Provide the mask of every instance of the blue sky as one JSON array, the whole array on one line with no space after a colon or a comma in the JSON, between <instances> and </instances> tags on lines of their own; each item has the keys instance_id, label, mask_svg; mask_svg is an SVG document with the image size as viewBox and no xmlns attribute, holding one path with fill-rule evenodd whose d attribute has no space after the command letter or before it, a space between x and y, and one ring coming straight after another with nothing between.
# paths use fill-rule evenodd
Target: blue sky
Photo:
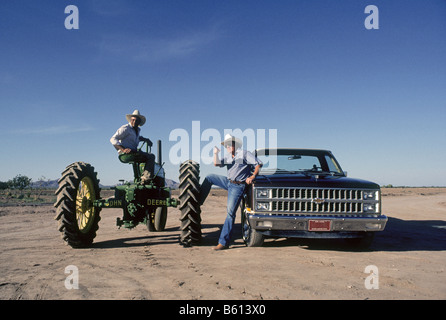
<instances>
[{"instance_id":1,"label":"blue sky","mask_svg":"<svg viewBox=\"0 0 446 320\"><path fill-rule=\"evenodd\" d=\"M41 177L56 179L67 165L76 161L89 162L95 167L102 184L115 184L120 179L131 180L131 166L120 164L109 140L118 127L125 123L125 115L137 108L149 119L141 131L144 136L163 141L163 155L168 178L178 180L178 165L170 163L168 153L178 141L168 141L172 130L180 128L192 133L192 121L200 121L201 131L212 127L222 133L226 129L277 129L278 147L322 148L331 150L349 176L371 180L381 184L420 186L446 186L446 130L446 0L416 1L310 1L234 0L156 1L138 0L42 1L18 0L0 2L0 98L2 145L0 181L8 180L19 174L27 175L35 181ZM379 9L379 30L367 30L364 25L366 6L373 4ZM67 30L64 25L67 5L76 5L79 10L79 30ZM202 177L211 172L225 174L224 170L202 164Z\"/></svg>"}]
</instances>

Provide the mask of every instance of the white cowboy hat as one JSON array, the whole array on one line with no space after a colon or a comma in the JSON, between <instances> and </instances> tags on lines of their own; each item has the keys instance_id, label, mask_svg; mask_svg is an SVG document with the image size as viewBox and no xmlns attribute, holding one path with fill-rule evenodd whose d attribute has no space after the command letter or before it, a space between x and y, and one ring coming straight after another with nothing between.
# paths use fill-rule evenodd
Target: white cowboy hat
<instances>
[{"instance_id":1,"label":"white cowboy hat","mask_svg":"<svg viewBox=\"0 0 446 320\"><path fill-rule=\"evenodd\" d=\"M231 142L235 142L235 147L236 149L241 147L242 145L242 141L240 139L233 136L229 134L226 134L225 137L224 141L221 142L222 145L225 146L229 143Z\"/></svg>"},{"instance_id":2,"label":"white cowboy hat","mask_svg":"<svg viewBox=\"0 0 446 320\"><path fill-rule=\"evenodd\" d=\"M127 114L126 117L127 121L130 122L131 117L137 117L141 120L141 124L140 122L139 126L143 126L145 124L146 120L146 118L140 114L139 110L133 110L135 111L131 114Z\"/></svg>"}]
</instances>

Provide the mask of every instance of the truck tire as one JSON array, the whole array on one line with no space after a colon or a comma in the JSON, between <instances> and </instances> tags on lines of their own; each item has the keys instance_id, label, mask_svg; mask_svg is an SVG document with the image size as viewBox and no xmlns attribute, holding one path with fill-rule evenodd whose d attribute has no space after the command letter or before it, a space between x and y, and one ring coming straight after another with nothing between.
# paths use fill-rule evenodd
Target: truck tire
<instances>
[{"instance_id":1,"label":"truck tire","mask_svg":"<svg viewBox=\"0 0 446 320\"><path fill-rule=\"evenodd\" d=\"M241 212L242 237L243 240L246 246L251 247L260 247L263 245L264 241L264 235L260 233L251 227L249 223L248 216L249 214L245 206L245 199L242 199L240 206Z\"/></svg>"},{"instance_id":2,"label":"truck tire","mask_svg":"<svg viewBox=\"0 0 446 320\"><path fill-rule=\"evenodd\" d=\"M59 223L59 231L62 232L62 238L69 245L74 248L82 248L91 246L93 240L96 236L100 219L100 208L93 206L93 201L100 199L100 192L99 181L93 167L89 164L82 162L77 162L70 165L62 172L62 177L58 180L59 186L55 193L57 197L55 205L56 209L56 214L55 218Z\"/></svg>"},{"instance_id":3,"label":"truck tire","mask_svg":"<svg viewBox=\"0 0 446 320\"><path fill-rule=\"evenodd\" d=\"M180 243L186 246L190 246L199 242L202 238L201 225L201 210L199 201L200 195L199 172L200 174L199 164L191 160L183 162L180 166L180 173L179 177L180 181L179 187L180 193L179 197L180 203L179 208L181 212L180 220L181 222L181 228Z\"/></svg>"}]
</instances>

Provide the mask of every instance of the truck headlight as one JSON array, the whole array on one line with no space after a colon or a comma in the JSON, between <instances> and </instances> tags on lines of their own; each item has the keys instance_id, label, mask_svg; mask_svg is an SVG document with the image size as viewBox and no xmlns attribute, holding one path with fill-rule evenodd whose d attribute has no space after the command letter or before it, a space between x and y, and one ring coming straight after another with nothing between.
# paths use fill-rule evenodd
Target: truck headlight
<instances>
[{"instance_id":1,"label":"truck headlight","mask_svg":"<svg viewBox=\"0 0 446 320\"><path fill-rule=\"evenodd\" d=\"M270 206L270 203L268 202L257 202L257 210L269 210Z\"/></svg>"},{"instance_id":2,"label":"truck headlight","mask_svg":"<svg viewBox=\"0 0 446 320\"><path fill-rule=\"evenodd\" d=\"M377 204L375 203L365 203L363 207L363 211L366 212L376 212L377 210Z\"/></svg>"},{"instance_id":3,"label":"truck headlight","mask_svg":"<svg viewBox=\"0 0 446 320\"><path fill-rule=\"evenodd\" d=\"M270 190L272 189L265 189L261 188L263 189L256 189L256 197L259 198L269 198L270 196Z\"/></svg>"},{"instance_id":4,"label":"truck headlight","mask_svg":"<svg viewBox=\"0 0 446 320\"><path fill-rule=\"evenodd\" d=\"M374 190L364 190L363 193L363 199L366 200L378 200L378 191Z\"/></svg>"}]
</instances>

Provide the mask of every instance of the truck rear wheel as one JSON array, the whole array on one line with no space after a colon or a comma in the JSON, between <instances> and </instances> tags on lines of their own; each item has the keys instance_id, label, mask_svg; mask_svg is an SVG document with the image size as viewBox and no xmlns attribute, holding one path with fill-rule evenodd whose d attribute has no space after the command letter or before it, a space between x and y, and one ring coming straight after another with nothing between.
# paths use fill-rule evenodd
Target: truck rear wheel
<instances>
[{"instance_id":1,"label":"truck rear wheel","mask_svg":"<svg viewBox=\"0 0 446 320\"><path fill-rule=\"evenodd\" d=\"M201 210L199 201L200 197L199 171L199 164L191 160L183 162L180 166L180 183L179 187L180 191L180 195L179 195L181 215L180 219L181 223L181 230L180 241L183 245L188 246L199 242L202 238L201 225Z\"/></svg>"},{"instance_id":2,"label":"truck rear wheel","mask_svg":"<svg viewBox=\"0 0 446 320\"><path fill-rule=\"evenodd\" d=\"M93 206L94 201L100 198L99 180L97 178L97 174L91 165L83 162L77 162L70 165L62 172L62 177L58 180L59 186L56 192L57 199L55 204L56 210L56 215L55 219L59 221L59 229L62 233L62 237L71 247L76 248L87 247L91 245L98 229L99 217L100 208Z\"/></svg>"}]
</instances>

